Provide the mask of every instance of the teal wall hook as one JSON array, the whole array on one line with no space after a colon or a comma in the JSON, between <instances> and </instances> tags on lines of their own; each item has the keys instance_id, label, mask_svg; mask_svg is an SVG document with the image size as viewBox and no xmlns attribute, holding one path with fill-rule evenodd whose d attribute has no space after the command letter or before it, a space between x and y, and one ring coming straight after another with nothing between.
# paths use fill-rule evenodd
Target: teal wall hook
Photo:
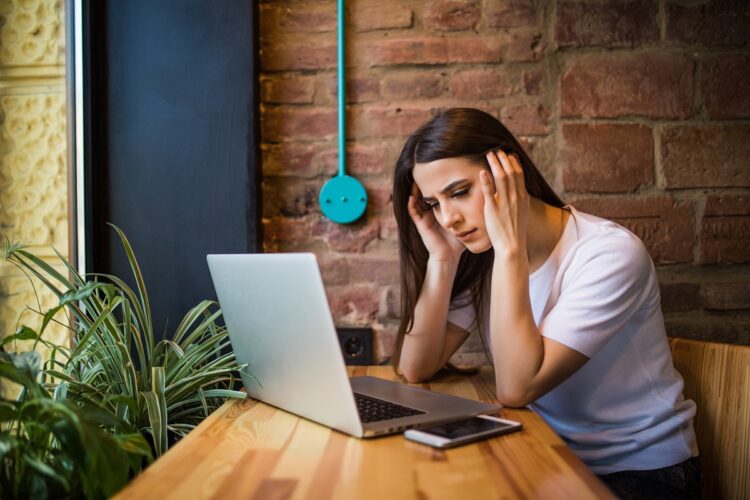
<instances>
[{"instance_id":1,"label":"teal wall hook","mask_svg":"<svg viewBox=\"0 0 750 500\"><path fill-rule=\"evenodd\" d=\"M342 224L348 224L360 218L365 211L367 204L367 194L363 184L353 177L346 175L338 175L325 183L320 192L319 201L323 213L330 219L335 222Z\"/></svg>"},{"instance_id":2,"label":"teal wall hook","mask_svg":"<svg viewBox=\"0 0 750 500\"><path fill-rule=\"evenodd\" d=\"M345 23L344 0L338 0L338 24L337 28L338 42L338 175L328 180L321 189L319 197L319 204L324 215L336 223L347 224L355 221L363 215L367 206L367 193L361 182L355 178L346 174L346 153L345 142L346 134L345 105L345 71L344 48L344 27Z\"/></svg>"}]
</instances>

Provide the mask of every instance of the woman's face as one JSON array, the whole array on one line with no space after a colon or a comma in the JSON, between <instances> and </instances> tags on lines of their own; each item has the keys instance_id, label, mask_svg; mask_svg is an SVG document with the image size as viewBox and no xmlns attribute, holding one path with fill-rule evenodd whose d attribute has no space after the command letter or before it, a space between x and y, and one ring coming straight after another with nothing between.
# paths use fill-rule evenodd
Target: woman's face
<instances>
[{"instance_id":1,"label":"woman's face","mask_svg":"<svg viewBox=\"0 0 750 500\"><path fill-rule=\"evenodd\" d=\"M454 235L473 253L480 253L490 249L492 245L486 230L484 218L484 196L481 189L479 174L483 168L465 157L455 157L437 160L427 163L416 163L413 172L413 177L422 195L421 207L423 211L431 210L439 224L448 232Z\"/></svg>"}]
</instances>

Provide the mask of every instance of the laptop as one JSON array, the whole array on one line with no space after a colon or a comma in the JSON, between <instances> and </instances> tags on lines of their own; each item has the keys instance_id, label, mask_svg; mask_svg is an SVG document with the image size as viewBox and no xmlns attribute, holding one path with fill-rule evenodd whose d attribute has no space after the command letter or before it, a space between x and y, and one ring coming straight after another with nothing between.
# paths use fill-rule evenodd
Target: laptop
<instances>
[{"instance_id":1,"label":"laptop","mask_svg":"<svg viewBox=\"0 0 750 500\"><path fill-rule=\"evenodd\" d=\"M207 261L238 363L247 364L251 375L242 374L243 382L250 396L266 403L358 438L365 438L395 433L411 428L455 420L480 414L497 412L502 406L433 392L404 384L368 376L349 379L316 258L313 254L280 253L276 254L251 254L207 255Z\"/></svg>"}]
</instances>

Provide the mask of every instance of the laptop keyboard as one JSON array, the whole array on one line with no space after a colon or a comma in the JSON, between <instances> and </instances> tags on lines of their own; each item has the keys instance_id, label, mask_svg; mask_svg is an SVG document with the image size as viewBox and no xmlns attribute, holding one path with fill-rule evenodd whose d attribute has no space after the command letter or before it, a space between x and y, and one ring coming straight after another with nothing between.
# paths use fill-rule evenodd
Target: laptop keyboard
<instances>
[{"instance_id":1,"label":"laptop keyboard","mask_svg":"<svg viewBox=\"0 0 750 500\"><path fill-rule=\"evenodd\" d=\"M360 417L363 423L367 423L421 414L426 412L368 396L363 395L355 392L354 395Z\"/></svg>"}]
</instances>

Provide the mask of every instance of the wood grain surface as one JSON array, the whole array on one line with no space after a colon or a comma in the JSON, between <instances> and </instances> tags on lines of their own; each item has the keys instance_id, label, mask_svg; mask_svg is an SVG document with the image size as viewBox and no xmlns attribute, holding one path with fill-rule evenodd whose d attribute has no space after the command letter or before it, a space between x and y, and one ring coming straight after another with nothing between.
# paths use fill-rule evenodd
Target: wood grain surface
<instances>
[{"instance_id":1,"label":"wood grain surface","mask_svg":"<svg viewBox=\"0 0 750 500\"><path fill-rule=\"evenodd\" d=\"M743 500L750 500L750 347L683 339L671 338L670 342L675 366L685 381L684 397L694 400L698 408L694 423L699 448L704 498L721 498Z\"/></svg>"},{"instance_id":2,"label":"wood grain surface","mask_svg":"<svg viewBox=\"0 0 750 500\"><path fill-rule=\"evenodd\" d=\"M333 499L568 498L573 499L614 498L608 489L584 465L538 415L528 410L504 409L499 415L524 423L522 431L443 451L406 440L402 435L360 440L254 400L227 402L115 497L121 499L166 498ZM473 376L447 375L421 387L489 402L495 402L493 372L488 368ZM389 366L350 367L350 374L397 379Z\"/></svg>"}]
</instances>

